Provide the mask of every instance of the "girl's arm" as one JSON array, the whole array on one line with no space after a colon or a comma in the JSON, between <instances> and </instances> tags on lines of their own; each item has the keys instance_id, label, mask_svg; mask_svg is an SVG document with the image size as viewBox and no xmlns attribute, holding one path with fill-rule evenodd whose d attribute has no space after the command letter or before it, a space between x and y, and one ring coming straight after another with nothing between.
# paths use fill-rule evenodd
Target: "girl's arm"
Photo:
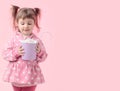
<instances>
[{"instance_id":1,"label":"girl's arm","mask_svg":"<svg viewBox=\"0 0 120 91\"><path fill-rule=\"evenodd\" d=\"M39 40L40 51L37 55L36 61L39 63L40 62L45 61L45 58L46 60L48 53L47 55L46 50L41 40Z\"/></svg>"},{"instance_id":2,"label":"girl's arm","mask_svg":"<svg viewBox=\"0 0 120 91\"><path fill-rule=\"evenodd\" d=\"M6 46L5 51L4 49L2 54L4 59L11 62L11 61L14 62L12 61L17 61L17 60L20 55L18 53L18 49L19 48L15 47L14 42L14 38L12 38L12 40L8 42L7 47Z\"/></svg>"}]
</instances>

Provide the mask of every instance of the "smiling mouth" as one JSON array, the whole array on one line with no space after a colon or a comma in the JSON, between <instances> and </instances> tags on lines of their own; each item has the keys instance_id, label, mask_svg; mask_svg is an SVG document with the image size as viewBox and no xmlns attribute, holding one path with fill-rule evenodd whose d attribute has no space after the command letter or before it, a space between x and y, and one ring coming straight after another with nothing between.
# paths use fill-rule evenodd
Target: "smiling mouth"
<instances>
[{"instance_id":1,"label":"smiling mouth","mask_svg":"<svg viewBox=\"0 0 120 91\"><path fill-rule=\"evenodd\" d=\"M26 31L30 31L28 30L23 30Z\"/></svg>"}]
</instances>

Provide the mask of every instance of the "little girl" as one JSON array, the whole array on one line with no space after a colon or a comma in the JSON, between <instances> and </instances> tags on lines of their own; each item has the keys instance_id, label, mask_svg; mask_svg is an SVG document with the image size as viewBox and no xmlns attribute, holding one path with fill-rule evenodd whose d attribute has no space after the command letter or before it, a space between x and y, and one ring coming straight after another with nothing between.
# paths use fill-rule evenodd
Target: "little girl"
<instances>
[{"instance_id":1,"label":"little girl","mask_svg":"<svg viewBox=\"0 0 120 91\"><path fill-rule=\"evenodd\" d=\"M4 59L8 61L9 63L6 69L5 73L3 77L4 81L9 82L11 83L14 90L15 91L35 91L37 84L45 82L44 81L44 77L42 73L38 63L39 63L45 60L47 56L47 54L44 46L42 42L33 32L34 26L36 26L39 31L38 20L38 19L40 15L40 9L38 8L20 8L17 6L12 6L12 7L13 24L15 31L15 33L11 40L8 43L8 44L7 48L3 51L3 55ZM23 47L22 48L20 40L25 40L28 39L32 39L37 41L36 52L36 59L34 60L23 60L22 57L24 54L25 53Z\"/></svg>"}]
</instances>

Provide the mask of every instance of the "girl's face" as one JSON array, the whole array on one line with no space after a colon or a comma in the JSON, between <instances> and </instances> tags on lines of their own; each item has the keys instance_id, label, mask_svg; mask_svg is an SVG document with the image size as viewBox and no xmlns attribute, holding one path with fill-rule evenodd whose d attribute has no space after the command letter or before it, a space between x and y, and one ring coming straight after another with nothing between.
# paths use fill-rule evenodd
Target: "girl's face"
<instances>
[{"instance_id":1,"label":"girl's face","mask_svg":"<svg viewBox=\"0 0 120 91\"><path fill-rule=\"evenodd\" d=\"M18 21L17 25L20 32L25 36L29 36L31 34L35 24L34 25L34 20L30 18L26 18L24 19L20 18Z\"/></svg>"}]
</instances>

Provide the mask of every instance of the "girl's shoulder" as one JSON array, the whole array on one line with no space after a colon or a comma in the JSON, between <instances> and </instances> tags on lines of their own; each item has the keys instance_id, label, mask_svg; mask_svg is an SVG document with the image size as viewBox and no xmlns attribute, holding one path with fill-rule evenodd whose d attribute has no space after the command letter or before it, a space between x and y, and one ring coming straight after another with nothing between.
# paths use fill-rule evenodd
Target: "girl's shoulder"
<instances>
[{"instance_id":1,"label":"girl's shoulder","mask_svg":"<svg viewBox=\"0 0 120 91\"><path fill-rule=\"evenodd\" d=\"M14 31L10 36L8 40L10 41L14 41L17 37L16 33Z\"/></svg>"}]
</instances>

